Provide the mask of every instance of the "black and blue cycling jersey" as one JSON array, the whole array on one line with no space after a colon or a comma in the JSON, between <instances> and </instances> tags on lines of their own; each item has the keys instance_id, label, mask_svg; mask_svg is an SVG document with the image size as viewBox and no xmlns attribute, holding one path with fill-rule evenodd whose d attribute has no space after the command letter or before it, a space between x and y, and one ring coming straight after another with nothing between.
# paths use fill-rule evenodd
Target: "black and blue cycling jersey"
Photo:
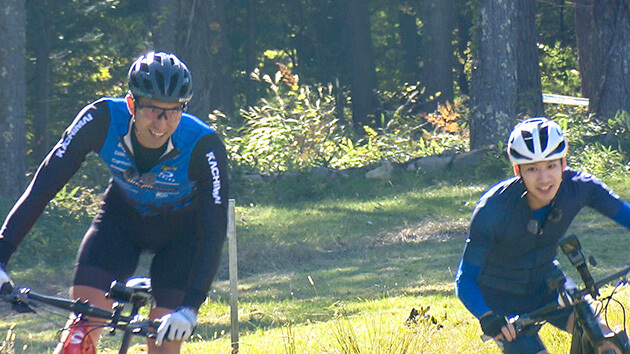
<instances>
[{"instance_id":1,"label":"black and blue cycling jersey","mask_svg":"<svg viewBox=\"0 0 630 354\"><path fill-rule=\"evenodd\" d=\"M527 202L525 186L520 178L514 177L501 182L489 189L480 199L472 215L468 236L456 277L456 293L466 307L474 316L479 317L489 311L506 315L523 313L534 309L549 299L546 277L553 268L559 240L563 237L573 220L584 207L590 207L630 229L630 205L622 200L595 177L584 172L567 169L563 173L561 185L552 203L538 210L531 210Z\"/></svg>"},{"instance_id":2,"label":"black and blue cycling jersey","mask_svg":"<svg viewBox=\"0 0 630 354\"><path fill-rule=\"evenodd\" d=\"M215 133L211 128L194 116L184 113L177 129L173 134L167 145L166 149L156 163L150 170L143 173L135 163L132 140L132 129L133 121L129 119L129 113L127 109L125 99L106 100L110 111L110 128L99 155L111 172L114 184L116 184L129 204L136 208L143 215L157 215L163 211L176 210L187 205L192 202L192 193L195 183L188 176L191 154L193 149L200 138ZM211 168L217 168L217 161L213 152L209 152L208 164L212 164ZM216 202L221 203L220 194L215 194ZM218 177L218 170L211 172Z\"/></svg>"},{"instance_id":3,"label":"black and blue cycling jersey","mask_svg":"<svg viewBox=\"0 0 630 354\"><path fill-rule=\"evenodd\" d=\"M221 249L226 235L227 221L228 179L227 152L217 133L206 124L192 115L184 113L176 129L170 138L163 152L159 150L157 155L137 143L132 132L134 121L123 98L103 98L87 106L80 112L55 146L41 164L28 188L10 212L0 232L0 262L6 263L39 217L48 203L78 170L88 154L93 152L99 155L111 173L110 185L103 200L121 199L138 217L132 219L140 223L157 216L164 220L179 218L183 215L194 215L197 225L187 226L195 232L190 237L198 252L192 261L190 280L185 290L184 305L198 308L204 300L218 268ZM163 242L167 236L155 233L156 242Z\"/></svg>"}]
</instances>

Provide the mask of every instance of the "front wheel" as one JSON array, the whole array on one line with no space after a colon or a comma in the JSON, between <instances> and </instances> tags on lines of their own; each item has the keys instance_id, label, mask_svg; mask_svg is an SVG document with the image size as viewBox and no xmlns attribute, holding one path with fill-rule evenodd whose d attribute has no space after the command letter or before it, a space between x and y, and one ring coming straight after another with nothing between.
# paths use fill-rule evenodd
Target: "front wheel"
<instances>
[{"instance_id":1,"label":"front wheel","mask_svg":"<svg viewBox=\"0 0 630 354\"><path fill-rule=\"evenodd\" d=\"M630 341L627 334L625 330L622 330L622 331L615 333L611 340L621 351L624 354L630 354Z\"/></svg>"}]
</instances>

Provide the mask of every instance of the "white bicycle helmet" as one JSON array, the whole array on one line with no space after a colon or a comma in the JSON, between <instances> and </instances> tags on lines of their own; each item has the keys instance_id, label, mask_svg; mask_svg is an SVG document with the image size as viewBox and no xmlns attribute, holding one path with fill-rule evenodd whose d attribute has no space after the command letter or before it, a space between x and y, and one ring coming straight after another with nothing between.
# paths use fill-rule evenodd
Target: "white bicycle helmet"
<instances>
[{"instance_id":1,"label":"white bicycle helmet","mask_svg":"<svg viewBox=\"0 0 630 354\"><path fill-rule=\"evenodd\" d=\"M568 150L568 145L558 124L546 118L540 117L527 119L518 124L511 133L508 142L508 154L511 162L515 165L526 164L559 159L565 156Z\"/></svg>"}]
</instances>

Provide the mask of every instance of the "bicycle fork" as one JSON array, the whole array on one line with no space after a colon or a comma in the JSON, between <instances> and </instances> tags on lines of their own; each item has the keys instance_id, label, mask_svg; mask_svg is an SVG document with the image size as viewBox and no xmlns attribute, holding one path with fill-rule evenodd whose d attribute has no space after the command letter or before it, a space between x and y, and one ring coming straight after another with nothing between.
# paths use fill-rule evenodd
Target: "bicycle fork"
<instances>
[{"instance_id":1,"label":"bicycle fork","mask_svg":"<svg viewBox=\"0 0 630 354\"><path fill-rule=\"evenodd\" d=\"M574 306L575 321L573 331L574 340L572 342L570 354L583 354L598 353L597 348L599 348L605 340L611 341L625 354L630 354L630 343L625 330L619 332L610 337L606 337L603 332L598 319L590 306L586 301L582 301ZM616 354L611 349L601 354Z\"/></svg>"}]
</instances>

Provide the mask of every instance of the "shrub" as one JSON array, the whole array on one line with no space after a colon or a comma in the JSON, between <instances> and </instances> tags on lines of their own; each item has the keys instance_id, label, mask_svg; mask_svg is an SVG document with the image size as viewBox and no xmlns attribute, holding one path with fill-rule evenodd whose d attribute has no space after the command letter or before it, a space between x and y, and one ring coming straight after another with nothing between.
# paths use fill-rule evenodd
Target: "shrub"
<instances>
[{"instance_id":1,"label":"shrub","mask_svg":"<svg viewBox=\"0 0 630 354\"><path fill-rule=\"evenodd\" d=\"M265 74L261 80L268 84L270 97L261 100L259 105L240 112L246 122L243 128L236 130L226 130L225 139L233 165L237 170L244 167L260 173L271 174L288 171L301 171L321 166L329 168L342 169L365 166L385 159L395 162L404 162L416 157L439 154L447 150L464 150L467 146L466 131L461 124L461 104L446 104L439 107L438 111L430 115L414 113L406 108L404 104L389 110L385 109L381 111L384 127L376 129L365 126L366 136L356 137L352 128L338 111L340 106L337 101L340 96L330 86L298 86L294 75L290 85L283 85L283 78L287 76L286 68L272 79Z\"/></svg>"},{"instance_id":2,"label":"shrub","mask_svg":"<svg viewBox=\"0 0 630 354\"><path fill-rule=\"evenodd\" d=\"M226 142L232 158L236 159L257 171L271 173L292 170L300 170L315 166L330 166L331 162L341 154L340 146L345 134L346 126L337 123L334 98L329 94L324 93L324 87L314 88L306 86L281 92L273 87L274 94L271 98L261 100L260 104L240 112L246 121L245 127L238 131L238 136L228 137Z\"/></svg>"},{"instance_id":3,"label":"shrub","mask_svg":"<svg viewBox=\"0 0 630 354\"><path fill-rule=\"evenodd\" d=\"M594 174L601 178L621 178L627 170L628 155L625 146L630 138L630 133L627 129L629 121L628 114L622 111L614 118L605 123L599 122L591 115L586 114L581 108L575 108L573 114L558 112L552 117L564 130L569 141L568 166Z\"/></svg>"},{"instance_id":4,"label":"shrub","mask_svg":"<svg viewBox=\"0 0 630 354\"><path fill-rule=\"evenodd\" d=\"M575 95L576 92L580 92L580 78L579 74L576 49L571 47L565 46L558 42L554 46L539 44L539 48L542 52L540 57L541 63L541 76L542 86L545 92L556 94L569 95Z\"/></svg>"}]
</instances>

